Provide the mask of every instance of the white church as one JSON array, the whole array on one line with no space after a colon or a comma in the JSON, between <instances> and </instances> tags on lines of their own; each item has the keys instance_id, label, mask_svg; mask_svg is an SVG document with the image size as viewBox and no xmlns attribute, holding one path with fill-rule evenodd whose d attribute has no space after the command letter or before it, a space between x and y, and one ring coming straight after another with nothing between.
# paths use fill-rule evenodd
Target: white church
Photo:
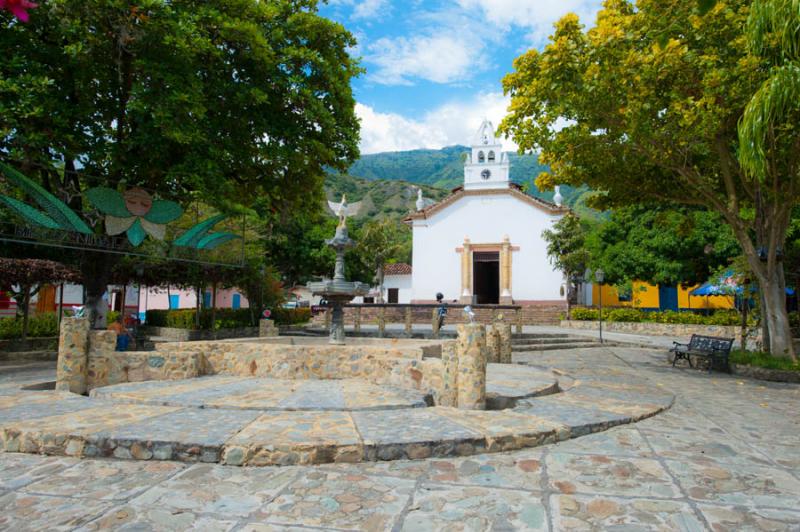
<instances>
[{"instance_id":1,"label":"white church","mask_svg":"<svg viewBox=\"0 0 800 532\"><path fill-rule=\"evenodd\" d=\"M394 303L431 303L440 291L448 302L455 300L464 304L503 304L559 306L564 303L563 288L565 281L562 273L554 269L548 258L542 232L567 213L557 191L554 204L525 194L509 177L510 164L491 122L485 120L479 128L465 163L463 184L442 201L428 206L418 200L417 210L404 220L413 228L413 268L386 271L385 286L388 290L388 301Z\"/></svg>"}]
</instances>

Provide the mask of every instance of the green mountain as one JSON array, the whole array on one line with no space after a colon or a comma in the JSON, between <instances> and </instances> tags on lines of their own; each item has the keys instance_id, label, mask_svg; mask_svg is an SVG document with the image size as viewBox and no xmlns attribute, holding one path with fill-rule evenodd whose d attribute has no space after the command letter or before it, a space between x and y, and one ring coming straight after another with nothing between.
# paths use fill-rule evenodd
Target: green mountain
<instances>
[{"instance_id":1,"label":"green mountain","mask_svg":"<svg viewBox=\"0 0 800 532\"><path fill-rule=\"evenodd\" d=\"M471 148L458 145L435 150L426 149L397 152L389 152L364 155L349 168L350 175L370 180L382 179L391 180L402 180L450 189L459 186L463 180L463 168L465 157ZM521 184L532 181L541 172L548 168L538 163L538 155L521 155L514 153L508 153L511 164L511 180Z\"/></svg>"},{"instance_id":2,"label":"green mountain","mask_svg":"<svg viewBox=\"0 0 800 532\"><path fill-rule=\"evenodd\" d=\"M350 175L330 173L326 179L325 186L327 198L332 201L339 202L342 194L346 194L348 203L363 202L360 210L357 216L378 217L403 218L415 209L417 197L417 188L422 188L424 197L429 200L438 201L447 196L449 191L444 189L422 184L415 184L407 181L378 179L368 180Z\"/></svg>"},{"instance_id":3,"label":"green mountain","mask_svg":"<svg viewBox=\"0 0 800 532\"><path fill-rule=\"evenodd\" d=\"M465 146L453 146L435 150L426 149L396 152L389 152L364 155L350 167L347 175L330 173L326 181L326 191L329 198L338 200L342 193L347 193L349 201L366 201L359 215L372 215L403 216L413 209L416 198L415 186L423 187L424 196L437 201L445 196L449 191L463 183L463 169L465 156L470 150ZM511 180L521 185L528 193L551 202L555 192L540 192L533 183L538 175L549 168L539 163L537 155L509 153L511 168ZM586 200L592 193L587 189L562 186L561 191L565 204L582 216L594 218L601 214L586 206Z\"/></svg>"}]
</instances>

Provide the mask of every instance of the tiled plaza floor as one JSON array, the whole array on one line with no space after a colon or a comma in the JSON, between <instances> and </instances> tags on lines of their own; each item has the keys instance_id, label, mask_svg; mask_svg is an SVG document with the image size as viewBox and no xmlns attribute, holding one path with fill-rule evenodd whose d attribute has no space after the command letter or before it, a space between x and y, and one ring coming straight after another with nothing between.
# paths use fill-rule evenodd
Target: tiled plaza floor
<instances>
[{"instance_id":1,"label":"tiled plaza floor","mask_svg":"<svg viewBox=\"0 0 800 532\"><path fill-rule=\"evenodd\" d=\"M20 454L0 454L0 529L17 530L316 530L628 530L800 530L800 386L774 384L667 367L663 351L613 347L515 354L517 361L563 370L578 379L602 384L609 374L624 371L646 378L651 385L678 395L672 409L645 420L576 439L520 451L457 458L308 466L242 468L209 464L78 459ZM16 382L52 379L52 370L0 375L0 400L12 401Z\"/></svg>"}]
</instances>

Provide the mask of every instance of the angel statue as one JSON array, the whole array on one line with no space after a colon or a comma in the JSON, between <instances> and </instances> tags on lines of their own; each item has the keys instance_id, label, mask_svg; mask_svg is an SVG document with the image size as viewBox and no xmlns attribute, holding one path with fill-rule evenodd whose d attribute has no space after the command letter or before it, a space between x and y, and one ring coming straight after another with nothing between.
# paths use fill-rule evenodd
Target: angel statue
<instances>
[{"instance_id":1,"label":"angel statue","mask_svg":"<svg viewBox=\"0 0 800 532\"><path fill-rule=\"evenodd\" d=\"M356 202L351 205L347 203L346 197L343 193L340 204L329 200L328 203L330 209L339 219L338 228L346 227L346 218L349 216L355 216L361 208L362 202Z\"/></svg>"}]
</instances>

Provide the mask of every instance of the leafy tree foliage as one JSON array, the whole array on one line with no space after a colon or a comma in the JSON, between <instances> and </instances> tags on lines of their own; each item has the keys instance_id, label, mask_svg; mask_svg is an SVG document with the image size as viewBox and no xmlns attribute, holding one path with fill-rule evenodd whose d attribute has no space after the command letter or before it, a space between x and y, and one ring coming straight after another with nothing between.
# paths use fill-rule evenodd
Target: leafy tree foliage
<instances>
[{"instance_id":1,"label":"leafy tree foliage","mask_svg":"<svg viewBox=\"0 0 800 532\"><path fill-rule=\"evenodd\" d=\"M678 284L691 285L707 281L712 274L729 264L734 257L741 253L739 246L729 227L723 224L721 218L717 213L689 208L652 204L617 209L613 211L608 221L598 226L588 238L588 246L591 250L593 267L602 267L610 284L624 284L630 281L637 280L659 285L673 286Z\"/></svg>"},{"instance_id":2,"label":"leafy tree foliage","mask_svg":"<svg viewBox=\"0 0 800 532\"><path fill-rule=\"evenodd\" d=\"M317 15L317 0L233 0L222 2L190 0L131 2L124 0L48 0L33 13L29 24L12 23L8 14L0 13L0 130L0 154L80 212L89 212L79 193L92 186L141 186L161 197L180 201L193 191L202 199L224 210L262 198L274 212L303 208L318 202L326 167L344 170L357 155L358 127L350 81L360 70L346 52L356 41L342 26ZM91 305L98 306L116 258L108 255L86 254L81 266Z\"/></svg>"},{"instance_id":3,"label":"leafy tree foliage","mask_svg":"<svg viewBox=\"0 0 800 532\"><path fill-rule=\"evenodd\" d=\"M572 214L568 214L556 222L551 229L546 230L541 234L547 244L547 253L552 265L564 273L567 280L568 291L567 298L567 318L571 319L570 312L578 284L590 262L590 255L586 245L587 230L578 217Z\"/></svg>"},{"instance_id":4,"label":"leafy tree foliage","mask_svg":"<svg viewBox=\"0 0 800 532\"><path fill-rule=\"evenodd\" d=\"M574 14L561 19L544 52L532 50L515 60L515 71L504 80L504 88L512 96L511 113L500 127L512 135L522 150L542 148L542 162L550 165L551 173L541 175L536 182L544 189L558 182L579 185L605 192L599 203L602 207L631 205L650 200L707 207L719 213L732 230L760 286L767 305L771 352L777 356L794 356L783 293L785 282L779 257L785 241L791 208L800 201L797 158L785 157L787 150L770 150L764 155L776 171L767 176L745 171L737 157L740 144L737 125L753 95L759 90L774 65L768 56L752 53L743 29L750 13L748 0L720 0L703 15L696 3L677 0L608 0L598 15L597 25L586 33ZM796 127L779 130L783 148L798 140ZM751 24L751 40L754 26L772 38L780 33L774 26ZM556 120L567 120L566 126L557 131ZM796 17L787 27L797 28Z\"/></svg>"},{"instance_id":5,"label":"leafy tree foliage","mask_svg":"<svg viewBox=\"0 0 800 532\"><path fill-rule=\"evenodd\" d=\"M375 282L379 290L378 304L383 302L384 269L387 263L405 261L410 262L411 248L411 229L399 222L388 219L367 221L360 229L357 242L356 253L361 262L374 274L374 278L369 280Z\"/></svg>"}]
</instances>

